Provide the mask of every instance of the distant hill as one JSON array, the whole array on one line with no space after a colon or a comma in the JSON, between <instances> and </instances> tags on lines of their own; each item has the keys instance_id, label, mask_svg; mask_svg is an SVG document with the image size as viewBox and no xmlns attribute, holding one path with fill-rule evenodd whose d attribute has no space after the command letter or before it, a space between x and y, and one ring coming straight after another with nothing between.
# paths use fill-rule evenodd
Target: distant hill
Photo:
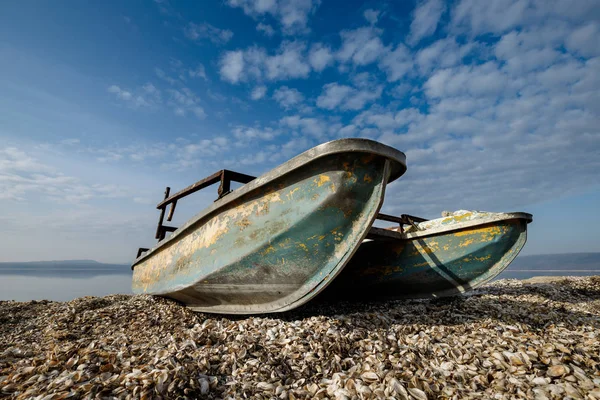
<instances>
[{"instance_id":1,"label":"distant hill","mask_svg":"<svg viewBox=\"0 0 600 400\"><path fill-rule=\"evenodd\" d=\"M0 274L8 275L12 275L56 277L69 277L80 278L100 275L115 274L131 274L130 265L122 264L108 264L102 263L92 260L57 260L55 261L12 262L0 262Z\"/></svg>"},{"instance_id":2,"label":"distant hill","mask_svg":"<svg viewBox=\"0 0 600 400\"><path fill-rule=\"evenodd\" d=\"M596 270L600 271L600 253L568 253L566 254L554 254L540 255L518 256L508 268L508 270Z\"/></svg>"}]
</instances>

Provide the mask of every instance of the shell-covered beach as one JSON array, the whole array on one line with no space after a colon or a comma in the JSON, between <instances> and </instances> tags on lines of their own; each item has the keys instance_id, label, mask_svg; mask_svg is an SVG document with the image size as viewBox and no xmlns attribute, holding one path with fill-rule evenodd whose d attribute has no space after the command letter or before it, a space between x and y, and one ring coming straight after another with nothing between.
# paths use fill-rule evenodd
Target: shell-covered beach
<instances>
[{"instance_id":1,"label":"shell-covered beach","mask_svg":"<svg viewBox=\"0 0 600 400\"><path fill-rule=\"evenodd\" d=\"M254 317L236 317L195 313L172 301L148 296L113 295L102 298L86 297L67 302L34 301L30 302L0 302L0 397L18 399L107 398L123 399L136 398L266 398L296 399L313 398L346 399L392 398L397 399L475 398L600 399L600 277L496 281L465 296L439 299L364 303L313 303L292 312Z\"/></svg>"}]
</instances>

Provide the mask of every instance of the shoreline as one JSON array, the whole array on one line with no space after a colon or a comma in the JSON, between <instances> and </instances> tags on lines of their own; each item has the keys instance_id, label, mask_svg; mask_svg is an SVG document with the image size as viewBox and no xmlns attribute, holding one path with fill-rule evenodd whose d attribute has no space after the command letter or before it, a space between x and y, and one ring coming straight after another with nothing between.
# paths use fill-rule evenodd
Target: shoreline
<instances>
[{"instance_id":1,"label":"shoreline","mask_svg":"<svg viewBox=\"0 0 600 400\"><path fill-rule=\"evenodd\" d=\"M81 298L66 302L38 301L22 302L0 301L0 397L20 399L56 394L47 398L172 398L341 398L535 398L600 398L600 277L544 277L521 280L514 279L494 281L463 296L428 300L407 300L365 303L318 303L285 313L256 316L229 316L195 313L169 300L147 296L120 295Z\"/></svg>"}]
</instances>

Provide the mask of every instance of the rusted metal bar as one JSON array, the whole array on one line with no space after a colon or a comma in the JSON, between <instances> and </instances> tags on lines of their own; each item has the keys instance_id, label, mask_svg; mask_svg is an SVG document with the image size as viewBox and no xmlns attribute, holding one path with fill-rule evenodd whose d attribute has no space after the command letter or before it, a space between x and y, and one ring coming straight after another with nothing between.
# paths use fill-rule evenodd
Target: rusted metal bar
<instances>
[{"instance_id":1,"label":"rusted metal bar","mask_svg":"<svg viewBox=\"0 0 600 400\"><path fill-rule=\"evenodd\" d=\"M174 213L177 202L178 201L173 201L171 204L171 205L168 216L167 217L167 221L171 221Z\"/></svg>"},{"instance_id":2,"label":"rusted metal bar","mask_svg":"<svg viewBox=\"0 0 600 400\"><path fill-rule=\"evenodd\" d=\"M231 181L238 182L244 184L248 183L257 178L252 176L228 170L223 170L223 173L221 177L221 183L218 190L219 199L231 192Z\"/></svg>"},{"instance_id":3,"label":"rusted metal bar","mask_svg":"<svg viewBox=\"0 0 600 400\"><path fill-rule=\"evenodd\" d=\"M404 223L404 219L402 217L398 217L386 214L379 213L377 216L377 220L378 219L391 222L395 222L400 224Z\"/></svg>"},{"instance_id":4,"label":"rusted metal bar","mask_svg":"<svg viewBox=\"0 0 600 400\"><path fill-rule=\"evenodd\" d=\"M178 229L179 228L175 227L163 225L161 228L161 230L158 240L159 238L159 241L163 240L165 237L167 232L172 232Z\"/></svg>"},{"instance_id":5,"label":"rusted metal bar","mask_svg":"<svg viewBox=\"0 0 600 400\"><path fill-rule=\"evenodd\" d=\"M406 214L402 214L401 217L402 218L408 221L411 221L415 223L425 222L429 220L423 218L410 215Z\"/></svg>"},{"instance_id":6,"label":"rusted metal bar","mask_svg":"<svg viewBox=\"0 0 600 400\"><path fill-rule=\"evenodd\" d=\"M139 258L141 254L148 251L150 249L146 248L139 248L136 256L136 259ZM133 267L132 268L133 270Z\"/></svg>"},{"instance_id":7,"label":"rusted metal bar","mask_svg":"<svg viewBox=\"0 0 600 400\"><path fill-rule=\"evenodd\" d=\"M391 222L395 222L401 224L408 225L414 223L424 222L429 220L420 217L412 216L407 214L403 214L399 217L380 213L377 215L377 219L383 220Z\"/></svg>"},{"instance_id":8,"label":"rusted metal bar","mask_svg":"<svg viewBox=\"0 0 600 400\"><path fill-rule=\"evenodd\" d=\"M220 181L223 170L221 170L185 188L171 196L165 199L157 205L157 209L160 209L168 204L178 200L181 198L196 192L204 188Z\"/></svg>"},{"instance_id":9,"label":"rusted metal bar","mask_svg":"<svg viewBox=\"0 0 600 400\"><path fill-rule=\"evenodd\" d=\"M367 235L366 239L379 240L402 240L404 239L401 233L387 229L371 227Z\"/></svg>"},{"instance_id":10,"label":"rusted metal bar","mask_svg":"<svg viewBox=\"0 0 600 400\"><path fill-rule=\"evenodd\" d=\"M169 204L171 205L169 212L167 216L167 221L171 221L176 207L177 201L182 198L220 181L221 183L218 190L219 198L223 197L230 192L231 180L245 184L256 178L248 175L228 170L221 170L185 188L169 197L170 191L170 187L166 188L164 200L157 205L157 209L161 210L155 237L160 241L164 239L167 232L172 232L178 228L163 225L166 209Z\"/></svg>"},{"instance_id":11,"label":"rusted metal bar","mask_svg":"<svg viewBox=\"0 0 600 400\"><path fill-rule=\"evenodd\" d=\"M403 225L415 225L415 223L424 222L428 220L426 219L406 214L403 214L399 217L394 216L386 214L378 213L377 219L383 220L391 222L395 222L399 224L400 232L403 233L404 231Z\"/></svg>"},{"instance_id":12,"label":"rusted metal bar","mask_svg":"<svg viewBox=\"0 0 600 400\"><path fill-rule=\"evenodd\" d=\"M162 207L159 207L161 211L160 213L159 220L155 236L155 238L160 240L162 229L162 224L164 219L166 207L166 205L161 208ZM170 192L170 187L166 187L164 198L164 199L168 199Z\"/></svg>"},{"instance_id":13,"label":"rusted metal bar","mask_svg":"<svg viewBox=\"0 0 600 400\"><path fill-rule=\"evenodd\" d=\"M157 205L157 209L160 209L171 203L175 202L180 199L207 187L217 182L221 182L218 192L220 198L230 192L230 182L233 181L245 184L255 179L255 177L248 175L228 170L221 170L197 182L166 198Z\"/></svg>"},{"instance_id":14,"label":"rusted metal bar","mask_svg":"<svg viewBox=\"0 0 600 400\"><path fill-rule=\"evenodd\" d=\"M220 179L220 185L217 192L218 192L218 199L219 199L225 195L230 192L230 184L231 182L226 171L227 170L223 170Z\"/></svg>"}]
</instances>

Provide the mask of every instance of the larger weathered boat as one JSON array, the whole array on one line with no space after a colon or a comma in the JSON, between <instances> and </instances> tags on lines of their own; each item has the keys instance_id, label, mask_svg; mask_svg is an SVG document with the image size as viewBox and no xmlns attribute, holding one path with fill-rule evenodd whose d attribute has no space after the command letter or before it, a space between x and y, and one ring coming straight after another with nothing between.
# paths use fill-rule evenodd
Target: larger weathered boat
<instances>
[{"instance_id":1,"label":"larger weathered boat","mask_svg":"<svg viewBox=\"0 0 600 400\"><path fill-rule=\"evenodd\" d=\"M342 139L314 147L258 178L223 170L171 196L168 188L163 201L156 206L161 212L156 235L160 242L152 249L141 249L133 265L133 291L163 296L178 300L194 310L221 313L259 313L285 311L305 303L322 291L340 272L363 241L377 216L383 201L386 184L400 177L406 171L405 154L395 149L366 139ZM219 199L178 229L163 225L166 209L171 206L167 220L171 219L177 200L220 180ZM247 184L229 193L230 180Z\"/></svg>"},{"instance_id":2,"label":"larger weathered boat","mask_svg":"<svg viewBox=\"0 0 600 400\"><path fill-rule=\"evenodd\" d=\"M381 219L400 223L397 228L388 229L372 228L369 233L368 240L363 243L340 275L327 290L327 296L343 297L394 298L428 298L460 294L481 286L495 277L513 261L525 244L527 236L527 224L532 221L532 215L525 213L496 213L463 210L445 214L441 219L427 220L406 215L399 217L380 215Z\"/></svg>"}]
</instances>

